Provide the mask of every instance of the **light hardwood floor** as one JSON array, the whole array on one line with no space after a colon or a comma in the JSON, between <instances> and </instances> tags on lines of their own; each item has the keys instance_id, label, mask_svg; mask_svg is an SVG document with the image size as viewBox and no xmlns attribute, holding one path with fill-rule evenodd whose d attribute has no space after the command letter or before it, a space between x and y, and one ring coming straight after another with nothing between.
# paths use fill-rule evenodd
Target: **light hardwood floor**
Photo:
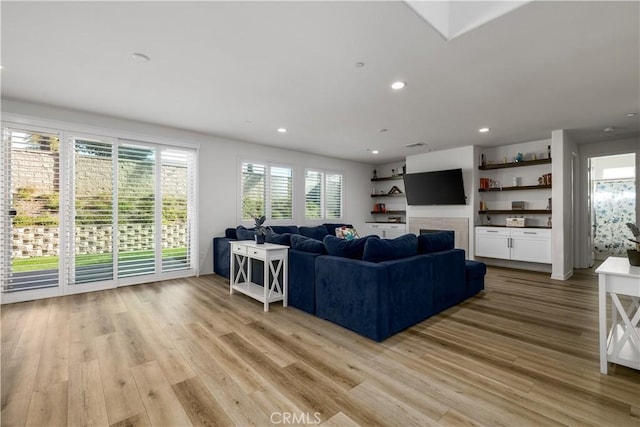
<instances>
[{"instance_id":1,"label":"light hardwood floor","mask_svg":"<svg viewBox=\"0 0 640 427\"><path fill-rule=\"evenodd\" d=\"M321 424L326 426L377 425L409 426L444 425L555 425L640 426L640 372L613 365L608 376L599 374L598 350L597 277L589 272L578 273L567 282L552 281L546 275L490 267L486 282L486 291L379 344L300 311L275 304L264 314L261 304L241 295L229 296L227 281L215 275L2 306L2 425L98 425L131 426L234 425L245 426Z\"/></svg>"}]
</instances>

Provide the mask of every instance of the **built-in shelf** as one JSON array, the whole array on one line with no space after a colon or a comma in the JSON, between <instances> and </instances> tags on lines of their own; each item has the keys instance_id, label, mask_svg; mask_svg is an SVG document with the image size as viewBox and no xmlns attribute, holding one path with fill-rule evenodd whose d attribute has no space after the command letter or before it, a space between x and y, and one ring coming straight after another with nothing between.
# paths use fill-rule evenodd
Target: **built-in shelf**
<instances>
[{"instance_id":1,"label":"built-in shelf","mask_svg":"<svg viewBox=\"0 0 640 427\"><path fill-rule=\"evenodd\" d=\"M368 221L365 223L370 224L406 224L406 222L390 221Z\"/></svg>"},{"instance_id":2,"label":"built-in shelf","mask_svg":"<svg viewBox=\"0 0 640 427\"><path fill-rule=\"evenodd\" d=\"M396 180L403 179L403 175L397 175L395 176L384 177L372 178L371 181L374 182L383 181Z\"/></svg>"},{"instance_id":3,"label":"built-in shelf","mask_svg":"<svg viewBox=\"0 0 640 427\"><path fill-rule=\"evenodd\" d=\"M389 197L403 197L406 195L403 193L398 193L386 194L382 193L384 194L372 194L371 196L372 198Z\"/></svg>"},{"instance_id":4,"label":"built-in shelf","mask_svg":"<svg viewBox=\"0 0 640 427\"><path fill-rule=\"evenodd\" d=\"M485 189L479 188L478 191L481 192L493 192L506 191L525 190L548 189L552 188L552 185L532 185L528 186L514 186L495 188L489 188Z\"/></svg>"},{"instance_id":5,"label":"built-in shelf","mask_svg":"<svg viewBox=\"0 0 640 427\"><path fill-rule=\"evenodd\" d=\"M478 211L479 214L550 214L553 212L550 210L541 209L539 210L492 210Z\"/></svg>"},{"instance_id":6,"label":"built-in shelf","mask_svg":"<svg viewBox=\"0 0 640 427\"><path fill-rule=\"evenodd\" d=\"M371 214L378 214L397 215L402 215L406 214L406 211L404 210L387 210L385 211L371 211Z\"/></svg>"},{"instance_id":7,"label":"built-in shelf","mask_svg":"<svg viewBox=\"0 0 640 427\"><path fill-rule=\"evenodd\" d=\"M537 165L550 164L553 160L549 158L547 159L542 159L532 160L517 162L506 163L492 164L487 164L483 166L479 166L479 170L490 170L510 168L529 166Z\"/></svg>"}]
</instances>

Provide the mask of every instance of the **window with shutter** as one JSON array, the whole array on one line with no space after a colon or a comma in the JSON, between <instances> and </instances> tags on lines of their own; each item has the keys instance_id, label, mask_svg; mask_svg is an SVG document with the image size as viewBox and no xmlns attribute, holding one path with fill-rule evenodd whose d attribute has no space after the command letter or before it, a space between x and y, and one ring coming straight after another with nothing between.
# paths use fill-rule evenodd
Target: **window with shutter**
<instances>
[{"instance_id":1,"label":"window with shutter","mask_svg":"<svg viewBox=\"0 0 640 427\"><path fill-rule=\"evenodd\" d=\"M248 162L241 162L241 219L249 221L255 217L264 215L270 220L276 220L293 219L293 169L290 167Z\"/></svg>"},{"instance_id":2,"label":"window with shutter","mask_svg":"<svg viewBox=\"0 0 640 427\"><path fill-rule=\"evenodd\" d=\"M307 170L305 173L305 219L313 220L316 219L341 219L343 215L343 208L342 175L340 174L313 170Z\"/></svg>"}]
</instances>

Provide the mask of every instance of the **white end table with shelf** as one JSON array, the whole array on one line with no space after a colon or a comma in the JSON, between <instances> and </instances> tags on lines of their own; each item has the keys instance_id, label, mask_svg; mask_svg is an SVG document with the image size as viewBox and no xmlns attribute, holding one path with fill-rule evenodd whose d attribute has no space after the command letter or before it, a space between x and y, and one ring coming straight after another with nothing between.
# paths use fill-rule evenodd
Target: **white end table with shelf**
<instances>
[{"instance_id":1,"label":"white end table with shelf","mask_svg":"<svg viewBox=\"0 0 640 427\"><path fill-rule=\"evenodd\" d=\"M269 243L258 244L253 241L248 240L231 242L230 273L230 294L234 294L234 290L264 303L264 312L269 312L269 304L278 301L283 301L283 306L287 308L288 294L288 246ZM263 277L264 287L252 282L252 271L251 262L252 258L263 261ZM235 267L236 262L238 266L237 273ZM282 276L282 283L279 282Z\"/></svg>"},{"instance_id":2,"label":"white end table with shelf","mask_svg":"<svg viewBox=\"0 0 640 427\"><path fill-rule=\"evenodd\" d=\"M599 276L599 331L600 353L600 370L602 374L607 374L609 361L621 365L640 370L640 267L631 266L627 258L617 257L609 257L596 271ZM611 299L611 325L607 325L607 315L606 311L607 293ZM626 309L620 300L619 295L628 296L632 300Z\"/></svg>"}]
</instances>

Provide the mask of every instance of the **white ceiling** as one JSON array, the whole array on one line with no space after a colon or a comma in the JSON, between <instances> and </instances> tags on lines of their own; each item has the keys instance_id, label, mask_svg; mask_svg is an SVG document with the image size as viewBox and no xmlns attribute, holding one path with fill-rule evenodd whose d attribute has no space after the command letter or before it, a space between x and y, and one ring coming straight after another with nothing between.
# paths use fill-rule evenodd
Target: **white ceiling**
<instances>
[{"instance_id":1,"label":"white ceiling","mask_svg":"<svg viewBox=\"0 0 640 427\"><path fill-rule=\"evenodd\" d=\"M2 2L2 96L170 126L229 138L378 164L426 151L466 145L498 145L549 138L553 129L569 129L581 143L604 140L603 128L614 125L617 137L637 136L640 128L638 117L628 118L625 114L639 111L640 41L639 2L532 2L448 42L403 2ZM397 79L408 82L404 91L392 91L388 85ZM152 58L147 64L133 61L130 56L138 51ZM428 146L409 149L403 145L423 141ZM481 135L476 130L486 125L493 131ZM290 129L285 135L275 132L278 126ZM378 157L366 149L380 149Z\"/></svg>"}]
</instances>

